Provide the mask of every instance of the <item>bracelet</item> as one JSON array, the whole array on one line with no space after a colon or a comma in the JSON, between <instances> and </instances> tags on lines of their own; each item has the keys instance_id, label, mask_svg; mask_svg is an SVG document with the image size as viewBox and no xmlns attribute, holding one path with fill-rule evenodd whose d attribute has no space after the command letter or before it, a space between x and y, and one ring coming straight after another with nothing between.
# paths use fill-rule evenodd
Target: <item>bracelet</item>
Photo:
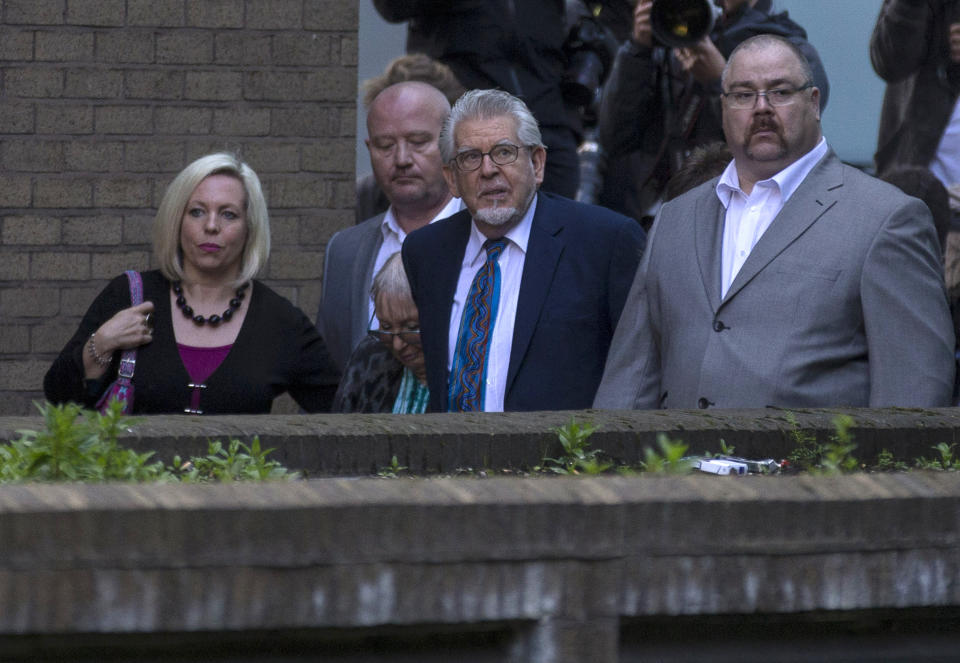
<instances>
[{"instance_id":1,"label":"bracelet","mask_svg":"<svg viewBox=\"0 0 960 663\"><path fill-rule=\"evenodd\" d=\"M98 367L105 368L109 366L112 360L112 355L100 355L97 351L95 345L95 332L93 332L90 337L87 346L90 355Z\"/></svg>"}]
</instances>

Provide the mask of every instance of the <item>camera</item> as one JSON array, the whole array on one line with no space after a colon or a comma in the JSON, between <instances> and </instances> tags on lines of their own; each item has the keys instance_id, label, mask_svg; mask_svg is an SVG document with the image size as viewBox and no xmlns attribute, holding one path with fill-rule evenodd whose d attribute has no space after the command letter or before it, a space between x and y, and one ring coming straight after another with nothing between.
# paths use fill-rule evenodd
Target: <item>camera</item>
<instances>
[{"instance_id":1,"label":"camera","mask_svg":"<svg viewBox=\"0 0 960 663\"><path fill-rule=\"evenodd\" d=\"M568 34L563 46L568 62L562 81L562 95L576 106L585 107L590 105L598 93L611 65L618 46L617 40L584 2L567 0L566 7Z\"/></svg>"},{"instance_id":2,"label":"camera","mask_svg":"<svg viewBox=\"0 0 960 663\"><path fill-rule=\"evenodd\" d=\"M679 48L690 46L710 34L719 10L710 0L654 0L650 16L654 40L660 45L668 47Z\"/></svg>"}]
</instances>

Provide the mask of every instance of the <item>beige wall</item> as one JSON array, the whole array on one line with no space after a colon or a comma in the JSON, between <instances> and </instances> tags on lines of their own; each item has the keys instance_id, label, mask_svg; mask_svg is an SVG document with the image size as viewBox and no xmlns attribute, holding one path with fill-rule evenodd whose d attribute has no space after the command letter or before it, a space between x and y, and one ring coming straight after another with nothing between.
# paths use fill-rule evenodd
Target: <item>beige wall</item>
<instances>
[{"instance_id":1,"label":"beige wall","mask_svg":"<svg viewBox=\"0 0 960 663\"><path fill-rule=\"evenodd\" d=\"M349 0L2 0L0 19L0 414L34 413L31 401L42 398L42 378L50 362L75 329L80 317L106 281L126 269L151 268L150 227L156 206L171 177L195 157L216 150L238 150L262 178L271 213L274 248L265 280L314 318L319 300L324 245L334 231L353 222L357 4Z\"/></svg>"}]
</instances>

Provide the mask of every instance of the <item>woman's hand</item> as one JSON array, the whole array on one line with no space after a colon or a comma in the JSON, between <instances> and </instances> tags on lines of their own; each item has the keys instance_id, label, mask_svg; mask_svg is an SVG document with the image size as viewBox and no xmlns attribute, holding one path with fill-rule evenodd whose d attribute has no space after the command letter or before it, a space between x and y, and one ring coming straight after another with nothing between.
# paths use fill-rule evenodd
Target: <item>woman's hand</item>
<instances>
[{"instance_id":1,"label":"woman's hand","mask_svg":"<svg viewBox=\"0 0 960 663\"><path fill-rule=\"evenodd\" d=\"M98 328L86 345L83 359L86 378L93 379L102 376L110 362L99 362L96 357L109 359L118 350L136 348L152 341L153 335L152 314L154 310L153 302L147 301L118 312Z\"/></svg>"}]
</instances>

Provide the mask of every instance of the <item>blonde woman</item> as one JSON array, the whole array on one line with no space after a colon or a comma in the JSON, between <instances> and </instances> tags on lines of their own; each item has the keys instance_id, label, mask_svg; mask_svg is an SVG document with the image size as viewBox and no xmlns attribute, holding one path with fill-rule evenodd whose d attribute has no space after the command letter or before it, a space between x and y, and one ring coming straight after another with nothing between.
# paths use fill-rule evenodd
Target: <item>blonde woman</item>
<instances>
[{"instance_id":1,"label":"blonde woman","mask_svg":"<svg viewBox=\"0 0 960 663\"><path fill-rule=\"evenodd\" d=\"M95 299L75 332L43 380L46 397L53 402L73 401L92 407L117 375L120 351L137 348L133 413L269 413L274 397L287 390L305 411L325 410L336 384L336 373L321 337L305 314L254 277L264 268L270 251L269 219L261 185L254 171L233 154L217 153L197 159L176 176L165 193L154 222L153 239L155 259L160 269L142 273L144 303L132 307L127 276L116 277Z\"/></svg>"}]
</instances>

